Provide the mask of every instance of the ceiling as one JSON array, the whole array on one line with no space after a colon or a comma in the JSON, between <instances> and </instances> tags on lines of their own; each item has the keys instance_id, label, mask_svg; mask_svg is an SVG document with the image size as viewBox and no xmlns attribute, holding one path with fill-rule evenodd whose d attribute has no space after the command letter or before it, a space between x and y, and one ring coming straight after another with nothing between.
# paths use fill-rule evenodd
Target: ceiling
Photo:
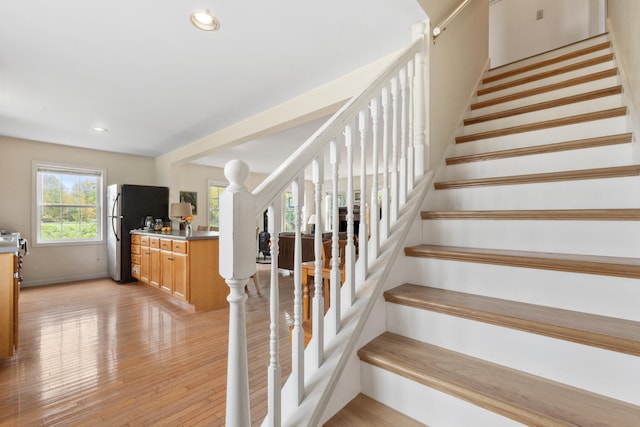
<instances>
[{"instance_id":1,"label":"ceiling","mask_svg":"<svg viewBox=\"0 0 640 427\"><path fill-rule=\"evenodd\" d=\"M180 0L92 1L70 0L5 0L0 3L0 135L73 146L155 157L202 138L407 46L411 37L411 25L426 17L416 0L329 0L310 2L295 0ZM217 166L234 157L262 164L262 168L274 168L266 163L281 160L316 130L319 122L311 122L315 127L304 126L240 145L230 150L197 160L202 164ZM206 32L196 29L190 22L190 12L210 9L222 23L218 31ZM107 128L108 132L96 132L93 127Z\"/></svg>"}]
</instances>

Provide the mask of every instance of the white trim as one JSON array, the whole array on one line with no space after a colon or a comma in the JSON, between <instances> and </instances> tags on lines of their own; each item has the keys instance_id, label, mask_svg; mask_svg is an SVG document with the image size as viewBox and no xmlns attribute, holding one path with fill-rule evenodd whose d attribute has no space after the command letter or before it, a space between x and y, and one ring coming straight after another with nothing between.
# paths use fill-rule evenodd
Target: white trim
<instances>
[{"instance_id":1,"label":"white trim","mask_svg":"<svg viewBox=\"0 0 640 427\"><path fill-rule=\"evenodd\" d=\"M50 247L57 246L84 245L106 244L106 223L105 219L106 199L107 175L107 169L102 167L82 165L36 160L32 160L32 167L31 228L33 239L32 246ZM39 229L38 174L38 169L46 166L56 169L83 172L100 172L101 183L97 197L97 213L98 229L99 237L93 240L79 240L59 241L43 242L39 241Z\"/></svg>"}]
</instances>

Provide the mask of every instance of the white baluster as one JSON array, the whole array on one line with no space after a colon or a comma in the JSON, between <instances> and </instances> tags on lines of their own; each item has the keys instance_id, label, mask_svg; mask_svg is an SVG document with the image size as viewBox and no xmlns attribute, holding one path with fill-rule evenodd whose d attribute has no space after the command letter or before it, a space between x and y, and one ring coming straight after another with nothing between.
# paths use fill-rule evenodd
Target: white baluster
<instances>
[{"instance_id":1,"label":"white baluster","mask_svg":"<svg viewBox=\"0 0 640 427\"><path fill-rule=\"evenodd\" d=\"M329 304L329 310L326 317L327 321L327 331L330 338L334 336L340 331L340 301L341 279L340 264L339 241L338 230L339 226L338 205L338 186L340 159L339 150L336 143L333 139L330 144L330 161L332 168L332 210L330 220L332 224L332 244L331 263Z\"/></svg>"},{"instance_id":2,"label":"white baluster","mask_svg":"<svg viewBox=\"0 0 640 427\"><path fill-rule=\"evenodd\" d=\"M281 368L279 358L279 290L278 267L279 242L280 226L282 217L281 208L281 201L278 197L268 209L268 227L271 232L271 244L270 251L271 261L270 306L270 338L269 342L270 350L270 355L268 373L268 427L279 427L281 424Z\"/></svg>"},{"instance_id":3,"label":"white baluster","mask_svg":"<svg viewBox=\"0 0 640 427\"><path fill-rule=\"evenodd\" d=\"M313 337L310 343L311 349L311 359L312 369L316 369L320 367L323 361L324 349L324 304L323 289L322 268L323 264L322 255L322 235L324 228L322 222L322 201L323 165L322 154L312 161L313 181L314 185L316 222L314 239L315 259L314 294L312 302L313 306L312 313L312 331Z\"/></svg>"},{"instance_id":4,"label":"white baluster","mask_svg":"<svg viewBox=\"0 0 640 427\"><path fill-rule=\"evenodd\" d=\"M229 317L229 328L226 415L226 426L251 426L250 413L245 304L246 298L245 287L249 279L255 272L255 198L247 189L244 184L249 172L248 166L243 161L233 160L225 164L224 173L230 184L220 198L220 231L219 244L227 250L219 252L219 272L231 290L227 298L230 306Z\"/></svg>"},{"instance_id":5,"label":"white baluster","mask_svg":"<svg viewBox=\"0 0 640 427\"><path fill-rule=\"evenodd\" d=\"M383 158L382 162L383 166L383 183L381 191L381 201L382 215L380 231L381 229L381 240L383 241L387 239L389 234L389 218L390 213L389 210L389 161L388 157L389 147L389 128L388 121L389 93L388 88L386 85L382 90L381 98L383 125L383 148L382 150Z\"/></svg>"},{"instance_id":6,"label":"white baluster","mask_svg":"<svg viewBox=\"0 0 640 427\"><path fill-rule=\"evenodd\" d=\"M414 119L413 129L414 137L415 176L418 178L424 175L425 171L429 166L429 159L425 159L425 153L429 155L426 133L428 117L427 113L428 97L425 91L425 81L428 81L428 76L429 70L426 64L426 50L430 48L430 43L423 43L424 48L415 55L415 79L413 92L414 96L414 109L413 113ZM413 30L416 37L423 37L427 34L430 35L429 26L425 23L415 24Z\"/></svg>"},{"instance_id":7,"label":"white baluster","mask_svg":"<svg viewBox=\"0 0 640 427\"><path fill-rule=\"evenodd\" d=\"M304 396L304 331L302 325L303 318L302 299L302 259L301 236L301 227L302 223L301 210L304 203L304 177L301 173L292 184L292 203L294 207L295 217L294 272L294 323L292 333L292 371L291 376L295 383L294 390L295 398L298 404L301 403Z\"/></svg>"},{"instance_id":8,"label":"white baluster","mask_svg":"<svg viewBox=\"0 0 640 427\"><path fill-rule=\"evenodd\" d=\"M407 89L406 68L402 68L399 75L401 96L400 98L401 108L401 122L400 126L401 136L400 164L399 169L400 169L399 186L399 203L401 207L406 203L407 191L407 160L406 156L407 150Z\"/></svg>"},{"instance_id":9,"label":"white baluster","mask_svg":"<svg viewBox=\"0 0 640 427\"><path fill-rule=\"evenodd\" d=\"M399 120L398 80L394 77L391 81L392 109L392 149L391 172L391 188L390 192L391 202L391 226L395 223L398 217L399 203L398 161L398 152Z\"/></svg>"},{"instance_id":10,"label":"white baluster","mask_svg":"<svg viewBox=\"0 0 640 427\"><path fill-rule=\"evenodd\" d=\"M370 110L372 122L371 128L372 132L372 180L371 197L369 221L370 237L369 256L372 260L377 258L380 246L379 233L379 214L378 191L378 142L379 100L375 96L370 103Z\"/></svg>"},{"instance_id":11,"label":"white baluster","mask_svg":"<svg viewBox=\"0 0 640 427\"><path fill-rule=\"evenodd\" d=\"M366 216L366 142L367 120L367 116L364 111L360 111L358 118L359 131L360 135L361 160L360 177L360 218L358 235L359 237L359 253L360 269L359 274L360 280L365 280L368 267L367 247L368 235Z\"/></svg>"},{"instance_id":12,"label":"white baluster","mask_svg":"<svg viewBox=\"0 0 640 427\"><path fill-rule=\"evenodd\" d=\"M407 130L408 145L407 146L407 190L408 192L413 189L415 180L414 163L414 143L413 139L414 135L412 131L414 122L413 111L413 95L414 73L414 68L413 61L409 61L407 66L408 88L408 120L409 122Z\"/></svg>"},{"instance_id":13,"label":"white baluster","mask_svg":"<svg viewBox=\"0 0 640 427\"><path fill-rule=\"evenodd\" d=\"M347 193L346 197L347 209L347 241L345 253L345 286L347 286L347 292L345 296L345 303L347 307L351 307L355 301L355 263L356 261L354 240L353 185L353 126L350 124L345 127L344 135L345 137L345 145L347 153Z\"/></svg>"}]
</instances>

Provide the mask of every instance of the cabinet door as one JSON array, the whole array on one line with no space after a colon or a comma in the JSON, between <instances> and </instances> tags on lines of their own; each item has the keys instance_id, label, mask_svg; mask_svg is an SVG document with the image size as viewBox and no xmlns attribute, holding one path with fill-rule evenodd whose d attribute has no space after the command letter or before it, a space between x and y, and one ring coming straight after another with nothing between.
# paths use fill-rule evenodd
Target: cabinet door
<instances>
[{"instance_id":1,"label":"cabinet door","mask_svg":"<svg viewBox=\"0 0 640 427\"><path fill-rule=\"evenodd\" d=\"M160 286L161 275L161 271L160 250L157 248L149 247L150 257L150 271L149 284L156 287Z\"/></svg>"},{"instance_id":2,"label":"cabinet door","mask_svg":"<svg viewBox=\"0 0 640 427\"><path fill-rule=\"evenodd\" d=\"M172 253L173 261L173 295L177 298L188 301L188 255L180 253L174 252Z\"/></svg>"},{"instance_id":3,"label":"cabinet door","mask_svg":"<svg viewBox=\"0 0 640 427\"><path fill-rule=\"evenodd\" d=\"M169 293L173 293L174 260L172 252L163 250L160 251L161 265L161 275L160 288L164 291Z\"/></svg>"},{"instance_id":4,"label":"cabinet door","mask_svg":"<svg viewBox=\"0 0 640 427\"><path fill-rule=\"evenodd\" d=\"M140 276L139 281L146 284L150 284L150 248L147 246L141 246L140 261Z\"/></svg>"}]
</instances>

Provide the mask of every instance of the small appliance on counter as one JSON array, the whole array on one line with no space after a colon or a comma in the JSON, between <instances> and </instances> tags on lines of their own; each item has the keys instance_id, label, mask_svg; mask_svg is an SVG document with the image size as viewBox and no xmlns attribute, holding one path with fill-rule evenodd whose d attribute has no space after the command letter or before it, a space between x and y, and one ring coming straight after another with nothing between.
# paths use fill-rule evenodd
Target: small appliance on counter
<instances>
[{"instance_id":1,"label":"small appliance on counter","mask_svg":"<svg viewBox=\"0 0 640 427\"><path fill-rule=\"evenodd\" d=\"M154 230L157 218L163 219L168 217L169 209L169 187L163 187L119 184L114 184L107 187L107 224L108 274L116 281L120 283L126 283L135 281L131 274L131 238L130 231L136 229Z\"/></svg>"}]
</instances>

